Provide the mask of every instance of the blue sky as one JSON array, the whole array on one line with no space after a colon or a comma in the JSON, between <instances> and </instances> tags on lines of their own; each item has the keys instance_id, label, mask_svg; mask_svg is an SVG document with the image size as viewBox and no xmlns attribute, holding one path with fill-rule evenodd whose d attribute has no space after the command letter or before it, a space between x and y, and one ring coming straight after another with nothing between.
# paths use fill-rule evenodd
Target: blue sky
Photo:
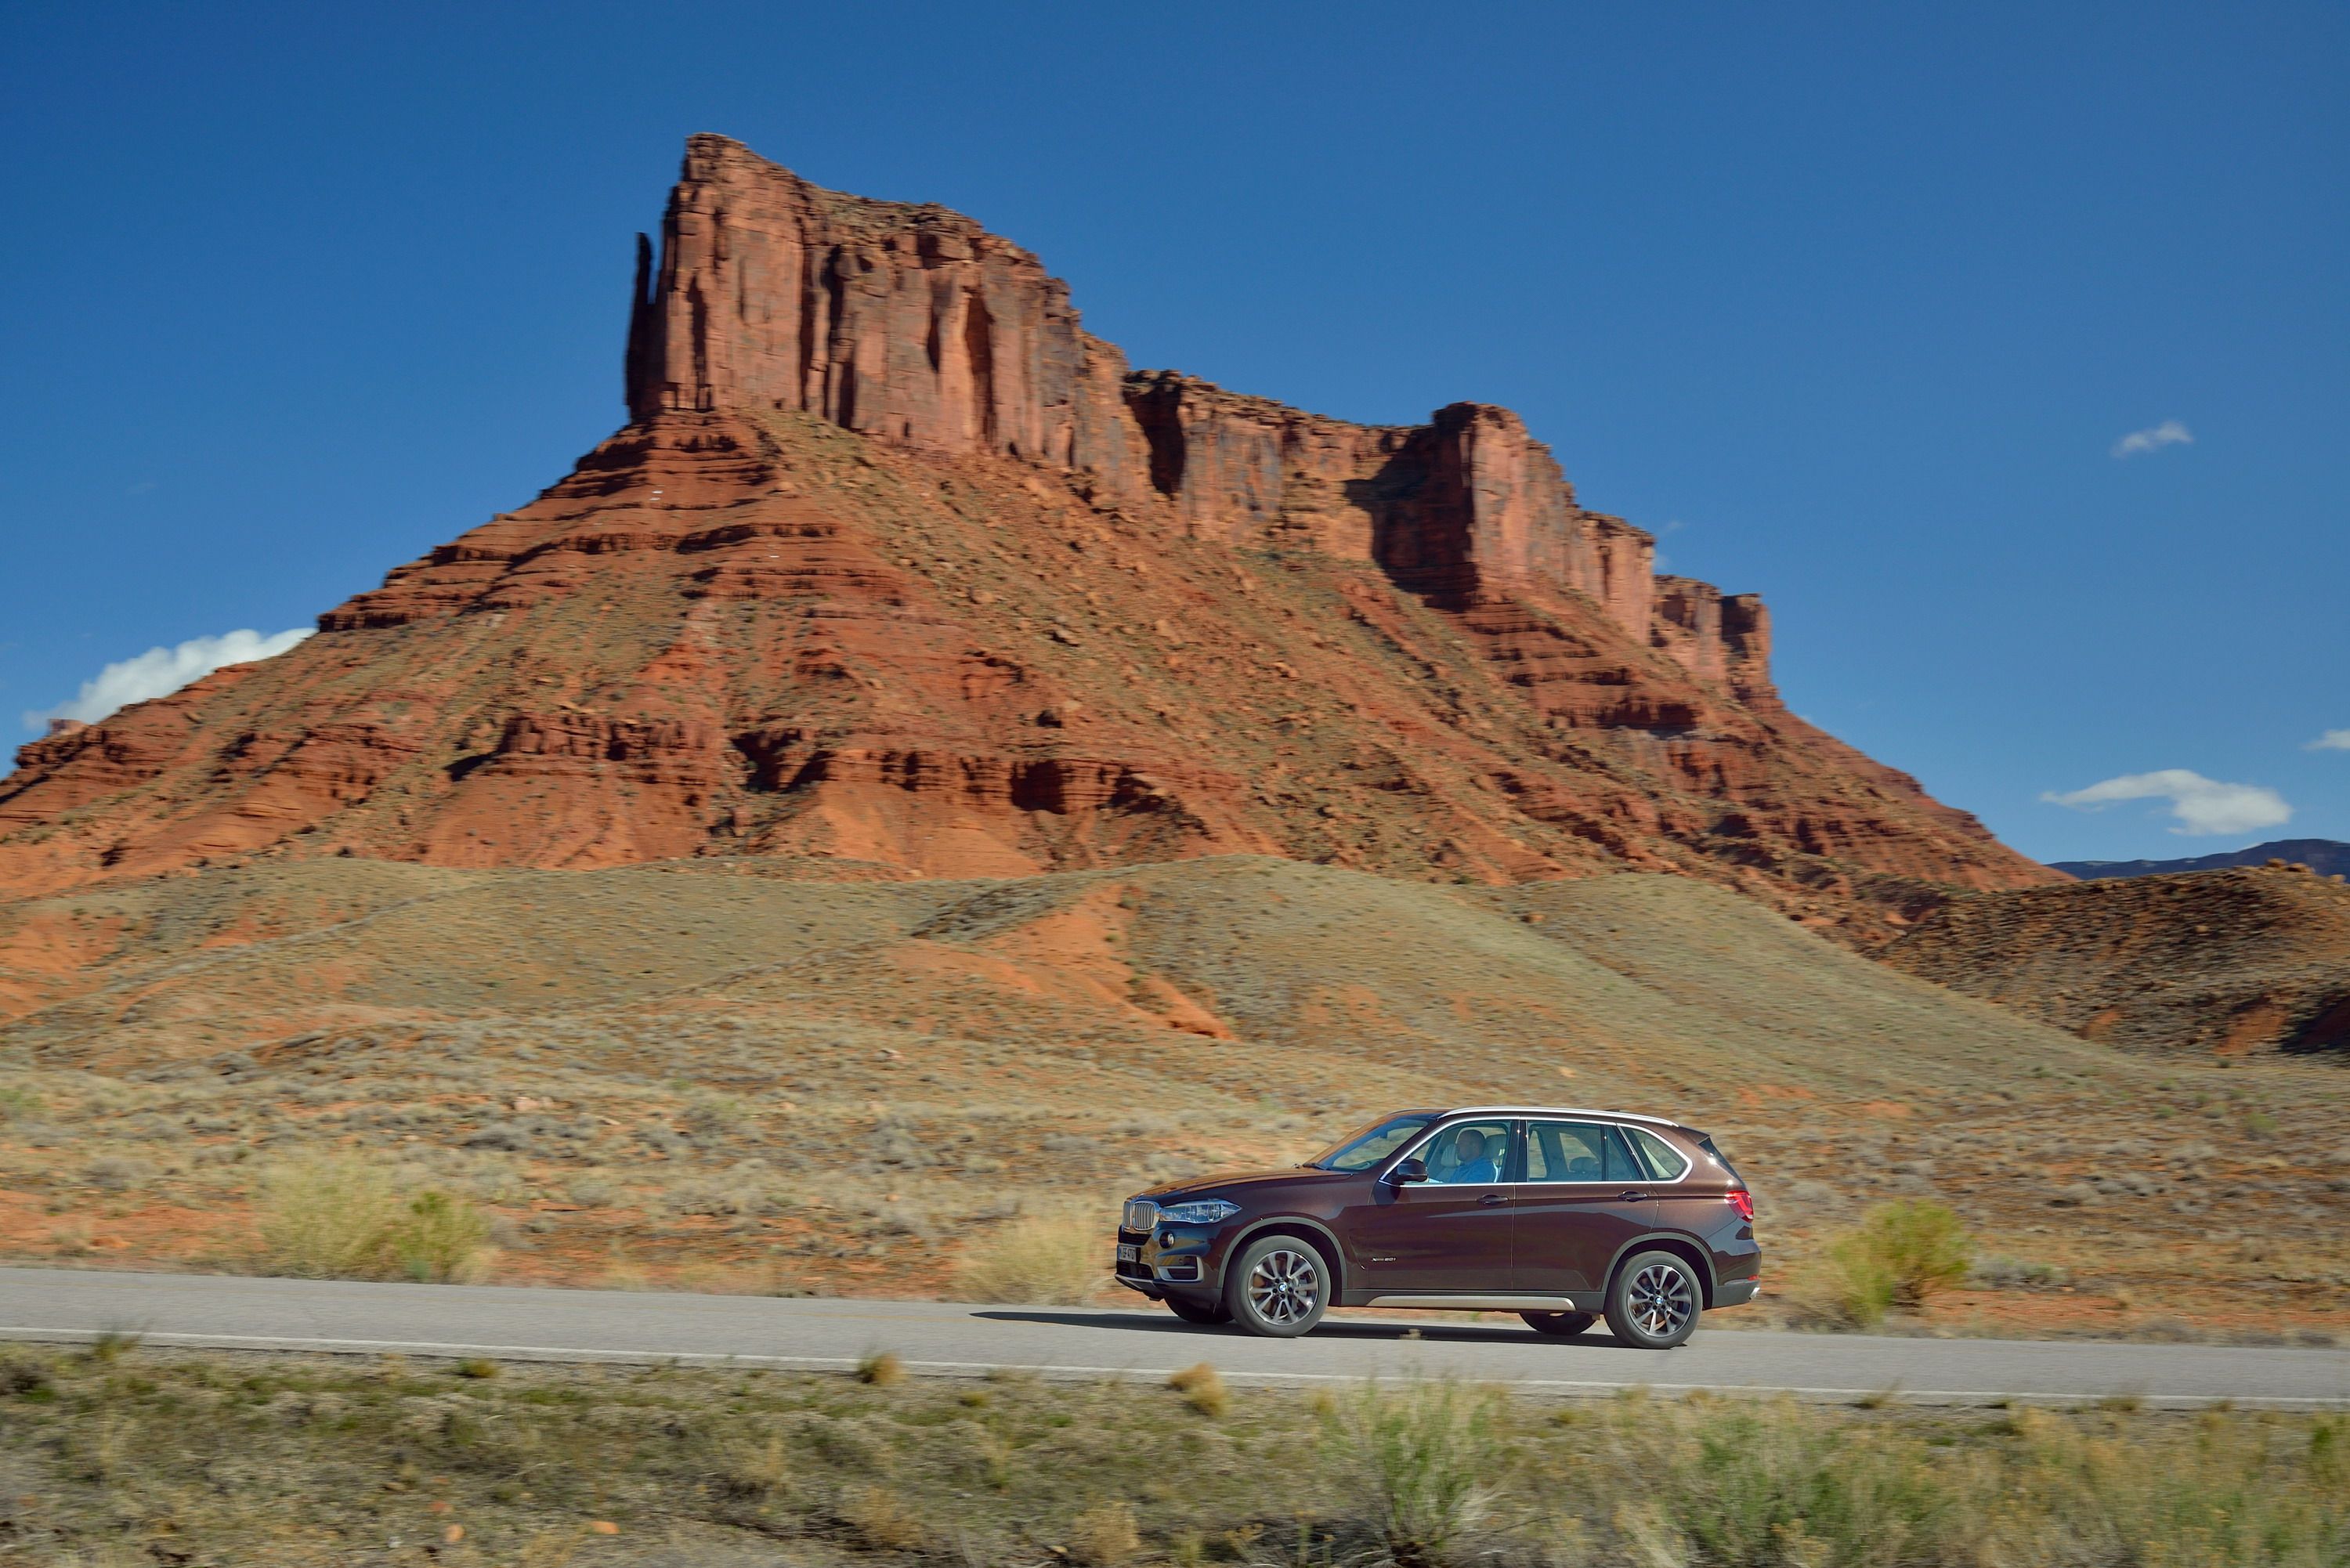
<instances>
[{"instance_id":1,"label":"blue sky","mask_svg":"<svg viewBox=\"0 0 2350 1568\"><path fill-rule=\"evenodd\" d=\"M2335 4L1893 6L726 5L140 6L16 2L0 11L0 720L58 708L107 664L203 637L291 629L403 561L533 494L620 421L619 359L633 232L653 226L686 133L720 130L831 186L958 207L1040 253L1130 358L1349 418L1400 421L1464 397L1511 404L1555 448L1586 503L1657 530L1672 568L1769 598L1790 703L2043 858L2195 854L2281 835L2350 837L2350 748L2309 749L2350 722L2340 605L2350 573L2350 14ZM2191 836L2156 797L2073 809L2042 798L2131 776L2270 790L2290 823ZM2194 826L2274 816L2260 798L2183 788Z\"/></svg>"}]
</instances>

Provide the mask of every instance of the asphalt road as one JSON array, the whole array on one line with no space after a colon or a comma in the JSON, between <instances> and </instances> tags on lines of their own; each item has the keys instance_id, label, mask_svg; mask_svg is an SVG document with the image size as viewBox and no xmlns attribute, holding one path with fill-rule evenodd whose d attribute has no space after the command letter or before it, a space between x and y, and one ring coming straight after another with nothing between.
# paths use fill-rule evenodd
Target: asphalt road
<instances>
[{"instance_id":1,"label":"asphalt road","mask_svg":"<svg viewBox=\"0 0 2350 1568\"><path fill-rule=\"evenodd\" d=\"M1336 1314L1305 1340L1275 1341L1182 1324L1160 1308L1106 1309L442 1286L0 1268L0 1338L68 1343L107 1333L136 1333L150 1344L182 1347L578 1362L669 1363L845 1371L873 1352L895 1352L914 1374L970 1376L1011 1368L1062 1378L1158 1377L1204 1359L1235 1383L1305 1385L1371 1376L1456 1376L1554 1396L1602 1395L1639 1386L1662 1394L1708 1389L1846 1402L1890 1393L1918 1403L2074 1402L2130 1396L2150 1406L2191 1407L2220 1401L2279 1409L2350 1407L2350 1352L2325 1349L1807 1335L1703 1327L1687 1346L1663 1353L1618 1347L1600 1325L1578 1342L1546 1341L1513 1323L1410 1322L1409 1314Z\"/></svg>"}]
</instances>

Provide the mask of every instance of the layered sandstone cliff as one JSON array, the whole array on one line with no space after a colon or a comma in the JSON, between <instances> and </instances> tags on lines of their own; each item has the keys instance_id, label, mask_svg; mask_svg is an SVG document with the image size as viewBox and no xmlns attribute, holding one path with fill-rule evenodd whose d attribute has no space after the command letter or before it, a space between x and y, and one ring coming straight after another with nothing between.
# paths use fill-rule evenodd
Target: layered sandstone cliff
<instances>
[{"instance_id":1,"label":"layered sandstone cliff","mask_svg":"<svg viewBox=\"0 0 2350 1568\"><path fill-rule=\"evenodd\" d=\"M1583 510L1555 460L1509 410L1463 402L1438 410L1425 427L1370 427L1311 414L1170 371L1128 373L1119 351L1083 331L1064 285L1029 254L944 208L882 202L825 191L723 137L694 136L665 216L660 251L642 239L628 353L628 405L639 423L676 411L795 410L915 451L1027 458L1086 476L1096 496L1133 502L1149 487L1167 498L1187 533L1245 547L1289 543L1384 566L1405 585L1458 606L1529 584L1589 594L1624 630L1666 649L1690 670L1721 679L1732 661L1721 618L1688 591L1660 618L1650 537L1618 518ZM1741 669L1760 678L1764 650L1751 614L1742 616Z\"/></svg>"},{"instance_id":2,"label":"layered sandstone cliff","mask_svg":"<svg viewBox=\"0 0 2350 1568\"><path fill-rule=\"evenodd\" d=\"M1508 410L1461 402L1412 427L1358 426L1167 372L1130 373L1034 256L953 213L827 192L721 137L692 138L657 247L642 243L625 358L629 423L533 503L472 531L320 618L321 634L286 654L26 748L0 791L0 887L24 891L264 855L351 853L467 864L588 865L700 854L796 855L915 874L997 873L1248 849L1446 878L1524 879L1630 864L1706 876L1819 922L1872 922L1932 904L1944 886L2016 887L2050 879L1970 820L1787 713L1770 682L1768 618L1760 601L1655 571L1648 535L1580 504L1551 452Z\"/></svg>"}]
</instances>

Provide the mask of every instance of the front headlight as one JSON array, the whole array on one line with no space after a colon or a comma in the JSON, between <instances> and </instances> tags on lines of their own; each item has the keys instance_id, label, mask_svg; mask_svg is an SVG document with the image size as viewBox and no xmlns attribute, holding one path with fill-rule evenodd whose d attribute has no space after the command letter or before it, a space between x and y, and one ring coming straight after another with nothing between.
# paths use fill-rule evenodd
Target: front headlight
<instances>
[{"instance_id":1,"label":"front headlight","mask_svg":"<svg viewBox=\"0 0 2350 1568\"><path fill-rule=\"evenodd\" d=\"M1182 1202L1160 1207L1160 1219L1183 1224L1217 1224L1240 1212L1240 1205L1228 1200L1210 1199Z\"/></svg>"}]
</instances>

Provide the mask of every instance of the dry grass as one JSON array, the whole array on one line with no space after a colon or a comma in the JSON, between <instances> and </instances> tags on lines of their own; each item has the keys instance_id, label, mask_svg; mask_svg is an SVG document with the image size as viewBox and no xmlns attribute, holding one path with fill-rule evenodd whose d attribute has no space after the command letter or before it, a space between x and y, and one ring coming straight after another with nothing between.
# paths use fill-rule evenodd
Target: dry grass
<instances>
[{"instance_id":1,"label":"dry grass","mask_svg":"<svg viewBox=\"0 0 2350 1568\"><path fill-rule=\"evenodd\" d=\"M438 1190L403 1192L393 1174L362 1158L328 1157L286 1162L270 1172L264 1184L260 1225L262 1265L266 1272L307 1278L397 1279L469 1283L484 1276L490 1259L490 1221L471 1203Z\"/></svg>"},{"instance_id":2,"label":"dry grass","mask_svg":"<svg viewBox=\"0 0 2350 1568\"><path fill-rule=\"evenodd\" d=\"M1443 1380L1389 1388L1372 1384L1326 1405L1322 1433L1323 1451L1390 1561L1401 1568L1434 1568L1455 1560L1492 1514L1505 1476L1507 1457L1497 1430L1498 1397Z\"/></svg>"},{"instance_id":3,"label":"dry grass","mask_svg":"<svg viewBox=\"0 0 2350 1568\"><path fill-rule=\"evenodd\" d=\"M1215 1367L1208 1363L1202 1362L1170 1375L1167 1385L1183 1396L1184 1401L1191 1409L1212 1419L1220 1418L1229 1413L1232 1404L1231 1391Z\"/></svg>"},{"instance_id":4,"label":"dry grass","mask_svg":"<svg viewBox=\"0 0 2350 1568\"><path fill-rule=\"evenodd\" d=\"M1357 1387L1317 1399L1270 1389L1239 1394L1215 1426L1178 1418L1186 1392L1129 1384L1075 1386L1015 1378L972 1386L658 1368L511 1367L491 1381L426 1365L188 1355L118 1345L107 1355L0 1349L0 1539L36 1542L45 1563L169 1562L307 1568L375 1560L388 1540L448 1544L448 1526L463 1528L462 1562L634 1564L788 1561L827 1568L899 1552L953 1562L1119 1565L1149 1561L1551 1568L1669 1564L1706 1568L2331 1568L2350 1552L2350 1419L2235 1412L1858 1410L1736 1401L1619 1399L1545 1407L1443 1383Z\"/></svg>"},{"instance_id":5,"label":"dry grass","mask_svg":"<svg viewBox=\"0 0 2350 1568\"><path fill-rule=\"evenodd\" d=\"M1090 1301L1109 1284L1106 1225L1099 1216L1067 1213L1028 1217L1013 1220L967 1251L957 1282L970 1299L980 1302L1043 1304L1075 1304Z\"/></svg>"},{"instance_id":6,"label":"dry grass","mask_svg":"<svg viewBox=\"0 0 2350 1568\"><path fill-rule=\"evenodd\" d=\"M851 1491L842 1506L841 1516L862 1545L876 1551L908 1552L920 1550L929 1535L928 1529L905 1501L885 1487L867 1484Z\"/></svg>"},{"instance_id":7,"label":"dry grass","mask_svg":"<svg viewBox=\"0 0 2350 1568\"><path fill-rule=\"evenodd\" d=\"M1143 1547L1132 1505L1121 1501L1104 1503L1077 1515L1071 1522L1068 1532L1070 1557L1088 1568L1123 1568L1141 1554Z\"/></svg>"}]
</instances>

